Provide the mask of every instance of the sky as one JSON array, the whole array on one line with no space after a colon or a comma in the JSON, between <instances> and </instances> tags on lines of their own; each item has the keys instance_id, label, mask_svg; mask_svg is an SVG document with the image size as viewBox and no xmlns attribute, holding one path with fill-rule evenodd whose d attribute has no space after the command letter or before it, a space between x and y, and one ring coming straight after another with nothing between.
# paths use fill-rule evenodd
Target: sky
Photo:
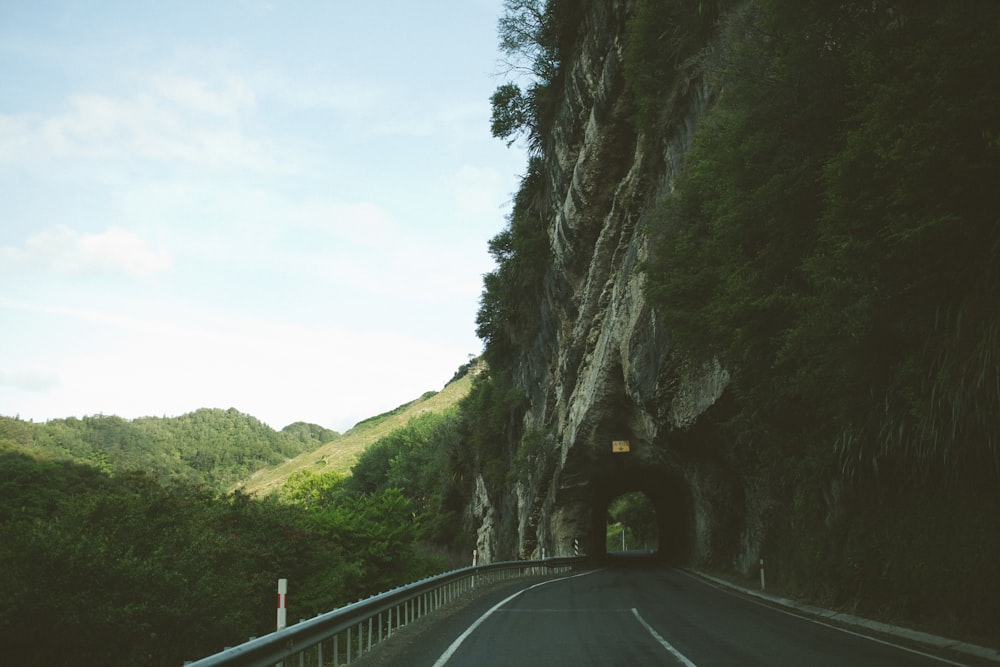
<instances>
[{"instance_id":1,"label":"sky","mask_svg":"<svg viewBox=\"0 0 1000 667\"><path fill-rule=\"evenodd\" d=\"M84 415L176 416L201 408L238 408L277 429L300 420L340 430L441 387L482 347L474 327L484 274L493 269L486 242L502 229L527 158L490 134L490 95L500 83L496 27L503 0L366 0L286 0L146 1L0 0L0 415L38 421Z\"/></svg>"}]
</instances>

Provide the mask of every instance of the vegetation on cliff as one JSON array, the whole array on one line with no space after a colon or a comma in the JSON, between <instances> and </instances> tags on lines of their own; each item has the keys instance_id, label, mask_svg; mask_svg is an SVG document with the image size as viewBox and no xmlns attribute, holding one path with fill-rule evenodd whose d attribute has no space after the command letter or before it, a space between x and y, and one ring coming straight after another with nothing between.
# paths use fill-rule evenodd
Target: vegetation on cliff
<instances>
[{"instance_id":1,"label":"vegetation on cliff","mask_svg":"<svg viewBox=\"0 0 1000 667\"><path fill-rule=\"evenodd\" d=\"M522 138L531 152L537 154L543 151L543 142L550 141L549 133L560 105L566 61L572 57L580 29L585 5L577 0L505 0L503 12L498 22L499 47L503 58L504 73L513 79L500 85L491 98L492 110L491 129L494 136L507 140L509 145Z\"/></svg>"},{"instance_id":2,"label":"vegetation on cliff","mask_svg":"<svg viewBox=\"0 0 1000 667\"><path fill-rule=\"evenodd\" d=\"M725 14L719 38L686 62L722 94L700 122L682 174L652 217L653 258L647 268L647 292L679 348L699 359L717 358L732 371L731 412L719 427L724 456L745 473L764 480L775 502L767 549L785 581L805 592L838 600L861 599L866 608L887 610L915 621L962 608L967 619L997 618L1000 580L987 558L1000 548L1000 527L977 510L1000 502L1000 318L995 296L1000 285L1000 120L1000 86L990 67L1000 60L1000 6L986 2L816 2L760 0ZM628 51L634 91L647 97L644 132L656 136L670 119L647 116L657 105L645 71L674 54L670 46L646 39ZM675 81L661 90L664 103L686 82Z\"/></svg>"}]
</instances>

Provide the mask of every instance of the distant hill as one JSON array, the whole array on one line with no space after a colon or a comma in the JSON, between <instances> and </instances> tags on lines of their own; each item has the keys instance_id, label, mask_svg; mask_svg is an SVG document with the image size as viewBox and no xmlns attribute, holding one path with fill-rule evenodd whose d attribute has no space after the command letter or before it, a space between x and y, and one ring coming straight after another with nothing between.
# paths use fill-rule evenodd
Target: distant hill
<instances>
[{"instance_id":1,"label":"distant hill","mask_svg":"<svg viewBox=\"0 0 1000 667\"><path fill-rule=\"evenodd\" d=\"M17 418L0 417L0 443L70 461L89 464L109 473L140 469L164 480L178 479L202 484L221 491L263 467L272 466L309 451L339 437L337 433L313 424L295 423L278 432L251 416L231 409L202 409L177 417L145 417L132 420L102 415L52 420L44 423L26 422Z\"/></svg>"},{"instance_id":2,"label":"distant hill","mask_svg":"<svg viewBox=\"0 0 1000 667\"><path fill-rule=\"evenodd\" d=\"M464 365L440 393L431 391L388 412L361 421L344 434L307 422L296 422L276 431L252 416L233 409L202 409L177 417L145 417L129 420L116 416L97 415L35 423L0 415L0 449L14 448L72 462L86 464L106 472L145 471L162 480L181 480L202 484L219 491L241 489L247 492L265 494L280 487L291 474L303 469L348 473L364 449L421 414L449 410L469 393L476 370Z\"/></svg>"},{"instance_id":3,"label":"distant hill","mask_svg":"<svg viewBox=\"0 0 1000 667\"><path fill-rule=\"evenodd\" d=\"M286 479L299 470L308 469L315 471L335 471L347 474L365 448L392 432L405 426L414 417L429 412L440 412L456 406L471 391L473 370L448 383L441 392L427 392L418 399L400 406L391 411L362 421L334 440L276 465L259 470L235 486L249 493L263 494L279 489Z\"/></svg>"}]
</instances>

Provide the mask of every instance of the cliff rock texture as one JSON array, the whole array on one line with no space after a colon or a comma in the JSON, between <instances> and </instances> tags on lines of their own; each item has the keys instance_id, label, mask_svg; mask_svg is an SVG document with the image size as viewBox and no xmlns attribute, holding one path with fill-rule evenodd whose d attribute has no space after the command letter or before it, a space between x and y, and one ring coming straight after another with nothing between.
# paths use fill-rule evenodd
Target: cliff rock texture
<instances>
[{"instance_id":1,"label":"cliff rock texture","mask_svg":"<svg viewBox=\"0 0 1000 667\"><path fill-rule=\"evenodd\" d=\"M582 540L587 550L603 549L604 533L594 515L593 478L604 465L626 465L606 458L613 440L629 440L628 465L635 480L618 485L623 490L642 490L648 470L671 480L690 501L689 516L678 519L684 558L704 558L711 550L711 536L719 511L732 512L732 508L718 508L717 472L695 460L682 460L671 444L675 435L687 432L719 400L730 376L718 363L692 364L674 349L643 294L640 267L649 252L643 221L644 212L667 189L681 165L698 121L714 96L708 85L698 80L685 102L684 118L658 154L651 154L634 125L635 109L626 90L623 62L625 31L631 3L623 1L588 2L582 46L570 64L544 171L550 201L547 229L554 261L546 277L539 336L520 366L518 379L531 402L524 420L526 433L546 433L542 455L533 458L534 467L519 476L509 499L489 499L484 484L477 484L474 514L479 527L479 551L500 558L572 553L574 540ZM753 560L756 538L748 532L746 562Z\"/></svg>"}]
</instances>

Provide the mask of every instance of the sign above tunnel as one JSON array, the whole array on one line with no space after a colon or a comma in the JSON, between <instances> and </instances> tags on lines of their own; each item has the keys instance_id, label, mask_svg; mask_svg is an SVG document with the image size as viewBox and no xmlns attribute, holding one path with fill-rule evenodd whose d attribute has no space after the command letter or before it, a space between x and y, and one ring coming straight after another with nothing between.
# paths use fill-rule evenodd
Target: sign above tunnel
<instances>
[{"instance_id":1,"label":"sign above tunnel","mask_svg":"<svg viewBox=\"0 0 1000 667\"><path fill-rule=\"evenodd\" d=\"M613 440L612 443L612 453L626 453L630 452L630 440Z\"/></svg>"}]
</instances>

